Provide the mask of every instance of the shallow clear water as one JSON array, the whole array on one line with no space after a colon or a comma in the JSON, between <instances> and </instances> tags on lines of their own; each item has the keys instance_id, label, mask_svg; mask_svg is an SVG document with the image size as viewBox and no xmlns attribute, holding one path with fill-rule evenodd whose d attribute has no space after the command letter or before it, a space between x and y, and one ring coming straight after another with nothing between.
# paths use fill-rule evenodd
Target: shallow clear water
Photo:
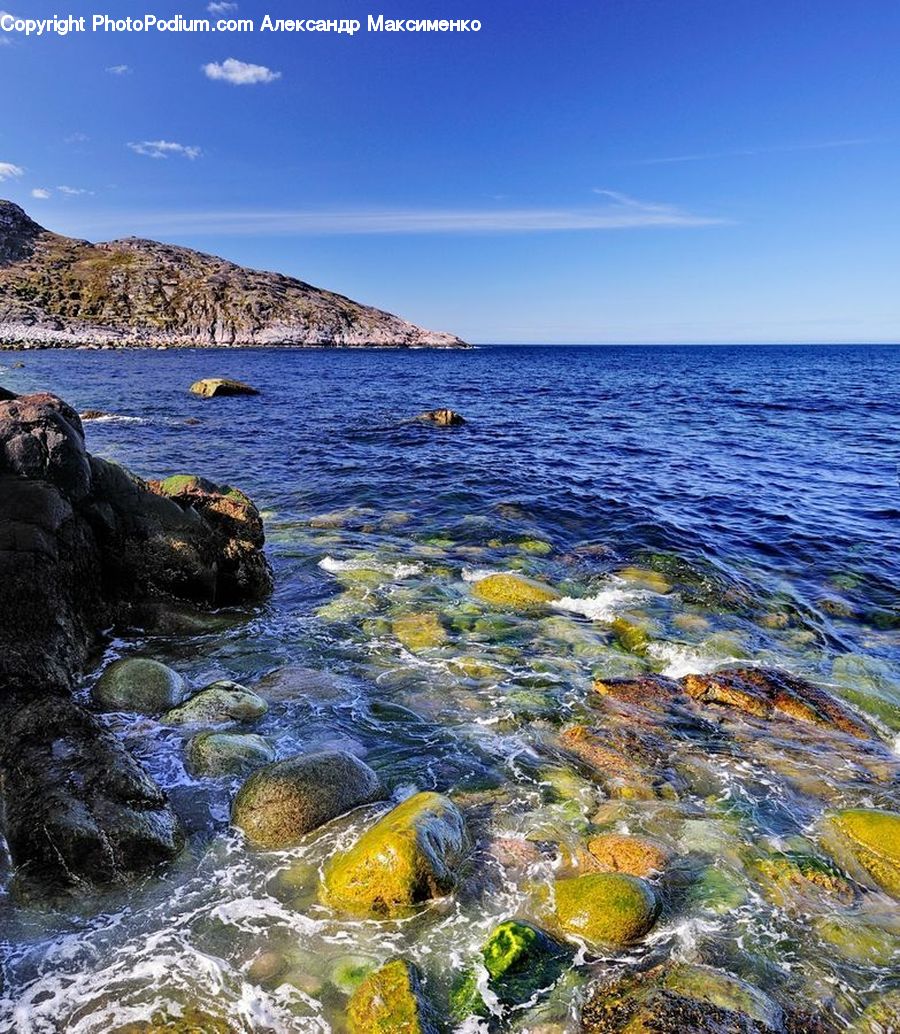
<instances>
[{"instance_id":1,"label":"shallow clear water","mask_svg":"<svg viewBox=\"0 0 900 1034\"><path fill-rule=\"evenodd\" d=\"M52 390L80 409L100 408L118 417L86 424L89 448L150 478L191 471L244 488L263 510L278 589L259 613L220 616L200 635L117 639L106 656L139 652L171 663L199 686L223 676L255 686L272 704L258 728L283 755L331 744L355 750L382 774L397 799L417 788L452 792L465 807L476 836L476 861L456 895L401 923L350 922L316 904L316 872L323 859L371 821L371 809L337 821L289 852L251 852L227 826L236 781L191 778L183 767L184 734L146 718L112 717L112 723L172 797L191 833L190 849L170 871L137 887L39 906L20 903L8 887L0 898L4 984L0 1030L104 1032L175 1003L194 1003L244 1031L341 1031L348 955L372 964L400 951L420 963L438 999L498 920L516 914L543 921L541 887L592 829L642 830L666 842L675 855L664 916L640 953L707 961L736 972L780 997L822 1002L843 1024L881 991L897 985L899 916L881 895L779 904L755 876L754 859L773 848L819 852L817 820L835 804L898 808L897 769L888 752L852 748L793 725L721 720L663 731L655 764L645 738L636 748L656 781L644 800L616 797L561 753L557 730L568 722L599 723L620 739L643 725L639 714L599 708L591 681L648 669L678 676L739 660L782 665L889 719L900 704L900 613L898 609L900 348L530 348L497 347L464 352L200 351L0 354L0 383L16 391ZM565 599L543 616L505 616L473 601L473 580L495 570L519 570L556 586ZM505 1020L511 1030L575 1030L576 988L593 974L623 960L591 956L537 1011ZM394 622L408 612L438 615L444 642L414 653L398 641ZM185 390L194 379L218 374L243 378L261 389L260 397L199 401ZM262 949L287 953L287 978L260 987L247 970ZM407 419L439 404L462 411L467 426L440 430ZM645 652L629 653L611 629L617 617L642 627L651 642ZM850 952L847 932L863 930L864 948Z\"/></svg>"}]
</instances>

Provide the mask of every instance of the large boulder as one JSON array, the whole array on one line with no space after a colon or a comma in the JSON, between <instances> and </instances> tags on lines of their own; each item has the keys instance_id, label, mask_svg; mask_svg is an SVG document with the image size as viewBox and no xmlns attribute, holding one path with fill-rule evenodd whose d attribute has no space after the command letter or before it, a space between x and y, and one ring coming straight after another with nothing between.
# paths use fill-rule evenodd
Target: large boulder
<instances>
[{"instance_id":1,"label":"large boulder","mask_svg":"<svg viewBox=\"0 0 900 1034\"><path fill-rule=\"evenodd\" d=\"M372 769L353 755L344 751L322 751L289 758L258 770L244 783L235 800L232 811L232 821L255 846L271 849L283 848L298 843L303 836L327 822L361 805L373 802L383 796L380 780Z\"/></svg>"},{"instance_id":2,"label":"large boulder","mask_svg":"<svg viewBox=\"0 0 900 1034\"><path fill-rule=\"evenodd\" d=\"M352 996L348 1006L347 1017L347 1034L437 1034L438 1028L433 1019L432 1010L423 993L420 974L415 966L402 959L396 959L389 962L363 980Z\"/></svg>"},{"instance_id":3,"label":"large boulder","mask_svg":"<svg viewBox=\"0 0 900 1034\"><path fill-rule=\"evenodd\" d=\"M622 947L640 940L653 926L659 911L659 903L653 888L640 878L618 873L596 873L557 880L554 887L557 920L562 930L577 937L594 947Z\"/></svg>"},{"instance_id":4,"label":"large boulder","mask_svg":"<svg viewBox=\"0 0 900 1034\"><path fill-rule=\"evenodd\" d=\"M250 501L219 488L169 497L117 465L89 455L79 414L56 396L41 394L21 397L0 391L0 727L0 760L8 839L18 873L59 883L113 879L149 868L176 852L180 834L164 795L98 722L68 699L75 680L110 627L135 625L152 629L179 600L192 606L246 603L261 599L272 586L258 514ZM181 701L175 692L164 708Z\"/></svg>"},{"instance_id":5,"label":"large boulder","mask_svg":"<svg viewBox=\"0 0 900 1034\"><path fill-rule=\"evenodd\" d=\"M382 918L400 917L411 913L417 905L450 892L456 883L459 867L468 849L468 838L463 817L451 801L437 793L423 792L413 796L394 808L373 826L348 851L335 855L326 866L320 892L321 900L332 907L352 914Z\"/></svg>"}]
</instances>

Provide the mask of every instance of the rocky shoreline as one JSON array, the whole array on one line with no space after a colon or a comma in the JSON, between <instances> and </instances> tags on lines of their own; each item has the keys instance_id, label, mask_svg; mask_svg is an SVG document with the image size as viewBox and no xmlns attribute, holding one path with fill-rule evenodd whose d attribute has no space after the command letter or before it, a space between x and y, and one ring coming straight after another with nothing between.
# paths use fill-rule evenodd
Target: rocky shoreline
<instances>
[{"instance_id":1,"label":"rocky shoreline","mask_svg":"<svg viewBox=\"0 0 900 1034\"><path fill-rule=\"evenodd\" d=\"M292 857L273 879L285 900L356 923L395 924L497 890L496 878L526 884L525 906L490 927L474 957L439 960L443 983L403 954L349 963L335 979L348 1034L402 1031L435 1034L460 1027L548 1034L838 1034L831 1011L789 992L790 970L760 988L744 958L710 954L685 960L659 933L696 909L708 920L755 902L818 920L848 913L865 932L857 942L835 939L835 951L891 952L891 933L876 923L900 898L900 813L893 809L900 772L886 728L816 684L767 664L731 663L711 673L597 678L577 715L548 714L538 691L524 691L520 722L535 732L537 780L580 833L576 841L539 813L527 837L501 836L490 821L515 806L502 782L427 790L397 786L348 749L322 749L280 756L258 728L270 705L271 686L223 681L192 687L175 669L147 656L118 658L92 684L90 708L74 701L71 691L110 628L172 628L211 607L254 605L273 589L260 513L242 492L185 474L150 483L86 452L80 417L65 403L50 395L0 397L0 704L5 832L20 883L33 889L123 881L161 868L179 856L186 836L172 803L107 727L103 713L144 715L184 733L187 765L197 778L239 777L229 819L247 853L292 851L321 831L331 844L323 865ZM802 787L809 835L780 848L761 842L739 854L724 830L740 820L742 802L729 800L717 780L716 759L747 765L776 798L788 786ZM491 632L518 620L559 621L560 588L517 570L481 573L452 619ZM426 660L448 643L450 617L436 610L407 609L378 626L415 658ZM307 992L310 978L293 959L299 947L271 941L241 963L250 985L272 992L285 983ZM233 1029L227 1016L192 1004L115 1031L225 1034ZM884 1034L900 1023L900 996L887 986L849 1028L854 1034ZM618 616L610 632L632 659L646 655L650 636L638 622ZM825 791L818 763L848 767L852 792L837 800ZM339 569L348 594L388 577L374 566ZM468 656L455 659L470 688L496 675L490 664ZM657 571L627 568L627 577L665 595L672 588ZM576 803L584 787L599 794L600 805L585 822ZM309 525L333 533L348 517L333 513ZM543 555L546 544L530 539L519 544L525 556ZM567 1018L541 1018L540 1009L552 998ZM431 422L454 427L450 410L423 415ZM345 824L356 813L365 817L351 837ZM589 960L604 960L607 972L596 974Z\"/></svg>"}]
</instances>

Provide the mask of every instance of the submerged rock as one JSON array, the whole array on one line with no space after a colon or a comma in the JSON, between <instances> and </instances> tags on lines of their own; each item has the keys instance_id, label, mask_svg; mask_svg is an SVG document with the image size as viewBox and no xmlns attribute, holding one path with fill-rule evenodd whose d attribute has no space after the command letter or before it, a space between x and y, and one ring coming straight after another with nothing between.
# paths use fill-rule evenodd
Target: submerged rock
<instances>
[{"instance_id":1,"label":"submerged rock","mask_svg":"<svg viewBox=\"0 0 900 1034\"><path fill-rule=\"evenodd\" d=\"M847 865L855 875L868 878L895 898L900 899L900 812L881 811L872 809L849 809L834 813L827 824L825 842L841 863Z\"/></svg>"},{"instance_id":2,"label":"submerged rock","mask_svg":"<svg viewBox=\"0 0 900 1034\"><path fill-rule=\"evenodd\" d=\"M778 907L807 913L812 910L821 910L823 906L848 905L853 903L856 896L851 884L832 866L812 855L795 852L775 852L755 860L753 868L765 897Z\"/></svg>"},{"instance_id":3,"label":"submerged rock","mask_svg":"<svg viewBox=\"0 0 900 1034\"><path fill-rule=\"evenodd\" d=\"M528 611L542 608L560 597L558 593L550 587L518 575L507 573L497 573L481 579L474 584L473 595L499 608L517 611Z\"/></svg>"},{"instance_id":4,"label":"submerged rock","mask_svg":"<svg viewBox=\"0 0 900 1034\"><path fill-rule=\"evenodd\" d=\"M255 846L272 849L286 847L296 843L307 833L354 808L382 797L380 781L372 769L353 755L343 751L324 751L300 755L269 765L253 774L240 789L232 808L232 821Z\"/></svg>"},{"instance_id":5,"label":"submerged rock","mask_svg":"<svg viewBox=\"0 0 900 1034\"><path fill-rule=\"evenodd\" d=\"M108 1034L234 1034L231 1024L225 1019L211 1014L191 1005L184 1007L180 1006L169 1011L164 1009L156 1012L151 1020L133 1021L111 1029Z\"/></svg>"},{"instance_id":6,"label":"submerged rock","mask_svg":"<svg viewBox=\"0 0 900 1034\"><path fill-rule=\"evenodd\" d=\"M761 991L744 981L711 967L679 964L669 967L657 967L646 972L631 974L597 985L589 995L582 1009L582 1034L726 1034L786 1034L788 1029L812 1033L815 1028L805 1025L787 1028L788 1019L779 1005Z\"/></svg>"},{"instance_id":7,"label":"submerged rock","mask_svg":"<svg viewBox=\"0 0 900 1034\"><path fill-rule=\"evenodd\" d=\"M326 866L320 892L321 900L332 907L352 914L388 918L406 916L419 904L448 893L455 885L459 868L468 847L468 838L462 816L454 804L437 793L423 792L415 795L394 808L363 835L349 851L334 856Z\"/></svg>"},{"instance_id":8,"label":"submerged rock","mask_svg":"<svg viewBox=\"0 0 900 1034\"><path fill-rule=\"evenodd\" d=\"M126 658L114 662L106 668L93 689L92 696L95 702L107 710L133 712L151 715L157 715L182 703L189 691L182 677L166 665L149 658Z\"/></svg>"},{"instance_id":9,"label":"submerged rock","mask_svg":"<svg viewBox=\"0 0 900 1034\"><path fill-rule=\"evenodd\" d=\"M868 1006L863 1013L850 1027L851 1034L893 1034L900 1029L900 991L894 990L888 992Z\"/></svg>"},{"instance_id":10,"label":"submerged rock","mask_svg":"<svg viewBox=\"0 0 900 1034\"><path fill-rule=\"evenodd\" d=\"M209 685L177 707L166 712L161 719L165 724L176 725L206 724L211 725L255 720L267 712L268 704L262 697L238 683L228 680L221 680Z\"/></svg>"},{"instance_id":11,"label":"submerged rock","mask_svg":"<svg viewBox=\"0 0 900 1034\"><path fill-rule=\"evenodd\" d=\"M659 845L643 837L607 833L596 837L588 842L587 849L599 871L618 872L640 877L645 877L660 873L667 867L669 853Z\"/></svg>"},{"instance_id":12,"label":"submerged rock","mask_svg":"<svg viewBox=\"0 0 900 1034\"><path fill-rule=\"evenodd\" d=\"M450 409L446 408L443 408L421 413L416 419L425 422L429 422L441 427L456 426L460 426L466 423L465 419L461 415Z\"/></svg>"},{"instance_id":13,"label":"submerged rock","mask_svg":"<svg viewBox=\"0 0 900 1034\"><path fill-rule=\"evenodd\" d=\"M226 378L206 378L193 383L190 388L191 393L207 398L226 396L252 396L259 395L259 390L243 382Z\"/></svg>"},{"instance_id":14,"label":"submerged rock","mask_svg":"<svg viewBox=\"0 0 900 1034\"><path fill-rule=\"evenodd\" d=\"M215 776L246 773L274 761L275 749L260 735L207 731L194 736L186 746L186 758L189 767L194 774Z\"/></svg>"},{"instance_id":15,"label":"submerged rock","mask_svg":"<svg viewBox=\"0 0 900 1034\"><path fill-rule=\"evenodd\" d=\"M557 880L554 886L557 919L563 930L580 938L590 945L598 947L622 947L641 939L653 926L659 911L659 902L651 886L642 879L618 873L597 873Z\"/></svg>"},{"instance_id":16,"label":"submerged rock","mask_svg":"<svg viewBox=\"0 0 900 1034\"><path fill-rule=\"evenodd\" d=\"M508 920L495 928L482 949L481 960L488 975L488 987L501 1006L508 1007L522 1004L536 998L540 992L548 990L567 968L573 951L533 925L516 920ZM478 975L473 969L463 974L451 993L451 1010L456 1019L463 1020L471 1014L486 1015L490 1013L478 987Z\"/></svg>"},{"instance_id":17,"label":"submerged rock","mask_svg":"<svg viewBox=\"0 0 900 1034\"><path fill-rule=\"evenodd\" d=\"M438 1029L432 1017L432 1011L424 995L419 972L415 966L403 959L394 959L364 979L351 998L347 1012L347 1034L437 1034Z\"/></svg>"},{"instance_id":18,"label":"submerged rock","mask_svg":"<svg viewBox=\"0 0 900 1034\"><path fill-rule=\"evenodd\" d=\"M79 416L82 422L94 421L109 417L112 415L102 410L94 409L89 409L79 413Z\"/></svg>"},{"instance_id":19,"label":"submerged rock","mask_svg":"<svg viewBox=\"0 0 900 1034\"><path fill-rule=\"evenodd\" d=\"M406 648L413 652L436 647L446 641L447 634L442 625L439 616L433 612L403 614L392 622L393 633Z\"/></svg>"}]
</instances>

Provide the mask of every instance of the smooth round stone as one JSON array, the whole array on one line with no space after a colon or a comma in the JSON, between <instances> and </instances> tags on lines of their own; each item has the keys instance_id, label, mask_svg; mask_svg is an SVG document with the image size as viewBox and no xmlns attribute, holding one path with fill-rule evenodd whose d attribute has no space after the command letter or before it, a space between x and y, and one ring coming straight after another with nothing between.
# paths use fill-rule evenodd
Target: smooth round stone
<instances>
[{"instance_id":1,"label":"smooth round stone","mask_svg":"<svg viewBox=\"0 0 900 1034\"><path fill-rule=\"evenodd\" d=\"M202 724L213 725L236 721L252 721L264 715L268 709L268 703L255 693L233 681L223 680L211 684L163 716L165 724L180 725Z\"/></svg>"},{"instance_id":2,"label":"smooth round stone","mask_svg":"<svg viewBox=\"0 0 900 1034\"><path fill-rule=\"evenodd\" d=\"M659 910L659 904L652 887L640 878L617 873L599 873L558 880L555 885L556 915L563 929L592 945L618 947L628 945L642 938L652 928Z\"/></svg>"},{"instance_id":3,"label":"smooth round stone","mask_svg":"<svg viewBox=\"0 0 900 1034\"><path fill-rule=\"evenodd\" d=\"M116 661L107 667L92 691L94 701L108 711L128 711L151 715L160 714L182 703L189 691L184 679L175 671L164 664L148 658L129 658Z\"/></svg>"},{"instance_id":4,"label":"smooth round stone","mask_svg":"<svg viewBox=\"0 0 900 1034\"><path fill-rule=\"evenodd\" d=\"M275 760L275 751L265 739L260 735L220 732L203 732L193 737L187 744L186 755L189 768L196 774L214 776L246 773L270 763Z\"/></svg>"}]
</instances>

